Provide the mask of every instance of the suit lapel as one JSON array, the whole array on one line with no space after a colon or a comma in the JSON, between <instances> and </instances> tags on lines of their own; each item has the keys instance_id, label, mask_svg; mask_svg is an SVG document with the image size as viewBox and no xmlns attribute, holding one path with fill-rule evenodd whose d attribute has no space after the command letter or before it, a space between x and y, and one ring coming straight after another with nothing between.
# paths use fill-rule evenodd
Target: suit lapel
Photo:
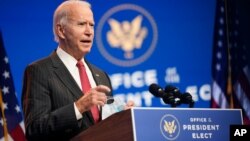
<instances>
[{"instance_id":1,"label":"suit lapel","mask_svg":"<svg viewBox=\"0 0 250 141\"><path fill-rule=\"evenodd\" d=\"M54 71L58 78L59 79L60 79L65 86L70 90L75 98L75 99L79 99L82 95L82 92L68 70L67 69L66 67L57 55L56 52L53 52L51 55L51 59L54 67Z\"/></svg>"}]
</instances>

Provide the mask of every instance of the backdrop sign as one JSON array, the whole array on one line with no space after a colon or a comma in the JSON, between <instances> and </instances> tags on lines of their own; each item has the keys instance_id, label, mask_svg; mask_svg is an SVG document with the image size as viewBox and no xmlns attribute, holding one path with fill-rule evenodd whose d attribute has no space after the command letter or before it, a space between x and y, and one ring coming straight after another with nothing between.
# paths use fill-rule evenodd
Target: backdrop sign
<instances>
[{"instance_id":1,"label":"backdrop sign","mask_svg":"<svg viewBox=\"0 0 250 141\"><path fill-rule=\"evenodd\" d=\"M93 53L87 57L93 61L98 58L94 55L98 55L100 61L94 63L106 70L110 76L114 91L115 96L125 100L133 99L138 106L166 106L163 101L153 96L148 90L149 84L156 83L164 87L167 85L173 85L178 87L183 92L187 91L191 93L196 102L194 107L209 107L210 95L211 60L212 38L214 19L214 11L215 5L214 1L208 1L204 4L198 1L166 1L154 3L143 1L126 1L118 2L114 1L113 3L102 7L101 11L97 4L93 6L94 11L100 11L95 14L96 20L96 41L94 45Z\"/></svg>"},{"instance_id":2,"label":"backdrop sign","mask_svg":"<svg viewBox=\"0 0 250 141\"><path fill-rule=\"evenodd\" d=\"M194 107L209 107L211 95L211 65L213 33L215 10L215 0L165 0L151 1L139 0L135 1L131 0L107 0L103 1L95 0L90 1L94 12L95 22L95 38L92 50L87 59L97 66L105 70L109 75L111 79L115 96L125 101L131 99L135 101L137 106L150 107L152 106L167 107L159 98L155 98L148 90L149 84L156 83L163 87L170 84L176 86L183 92L187 91L191 93L196 102ZM53 40L52 19L55 8L63 1L59 0L51 1L46 0L35 2L28 0L23 2L3 1L0 2L0 26L12 69L18 98L20 100L21 94L23 73L26 65L38 59L48 55L58 46Z\"/></svg>"}]
</instances>

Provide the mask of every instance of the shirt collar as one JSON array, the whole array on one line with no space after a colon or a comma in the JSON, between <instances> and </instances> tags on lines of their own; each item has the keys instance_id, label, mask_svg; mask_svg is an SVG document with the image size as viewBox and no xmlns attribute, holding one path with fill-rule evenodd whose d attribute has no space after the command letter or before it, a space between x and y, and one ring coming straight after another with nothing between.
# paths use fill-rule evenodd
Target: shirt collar
<instances>
[{"instance_id":1,"label":"shirt collar","mask_svg":"<svg viewBox=\"0 0 250 141\"><path fill-rule=\"evenodd\" d=\"M63 62L69 70L74 69L76 67L77 61L75 58L63 50L62 48L58 47L56 51L56 52L59 57ZM84 58L81 59L81 60L84 64L86 67L86 64Z\"/></svg>"}]
</instances>

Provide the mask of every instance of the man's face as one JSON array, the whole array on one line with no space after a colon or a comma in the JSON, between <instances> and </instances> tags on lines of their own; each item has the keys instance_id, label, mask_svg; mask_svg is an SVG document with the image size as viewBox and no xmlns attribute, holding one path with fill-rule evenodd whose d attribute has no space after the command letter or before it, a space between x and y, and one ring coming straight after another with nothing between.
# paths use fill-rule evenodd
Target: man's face
<instances>
[{"instance_id":1,"label":"man's face","mask_svg":"<svg viewBox=\"0 0 250 141\"><path fill-rule=\"evenodd\" d=\"M90 52L93 43L94 33L94 21L93 14L90 8L86 6L84 7L80 5L74 5L76 6L72 6L72 8L68 14L66 25L64 27L64 32L65 42L68 52L76 58L79 59L83 57L86 54Z\"/></svg>"}]
</instances>

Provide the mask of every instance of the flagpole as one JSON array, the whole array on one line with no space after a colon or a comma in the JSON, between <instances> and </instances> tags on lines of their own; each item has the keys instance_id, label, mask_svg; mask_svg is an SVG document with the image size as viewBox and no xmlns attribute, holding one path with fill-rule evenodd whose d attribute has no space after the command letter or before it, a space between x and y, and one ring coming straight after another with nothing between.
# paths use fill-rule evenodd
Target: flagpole
<instances>
[{"instance_id":1,"label":"flagpole","mask_svg":"<svg viewBox=\"0 0 250 141\"><path fill-rule=\"evenodd\" d=\"M226 23L226 29L227 45L227 55L228 53L227 58L228 56L227 60L228 59L227 63L228 61L228 65L227 69L228 67L227 86L227 94L229 97L230 102L229 100L229 102L230 108L234 108L233 104L234 106L232 91L232 75L231 64L230 53L230 49L229 44L230 46L229 36L230 32L229 31L229 24L228 20L229 22L228 18L229 18L228 12L228 8L229 6L227 0L223 1L225 2L225 19L226 17L225 21L226 19L225 25Z\"/></svg>"},{"instance_id":2,"label":"flagpole","mask_svg":"<svg viewBox=\"0 0 250 141\"><path fill-rule=\"evenodd\" d=\"M8 141L8 133L7 124L5 116L3 103L2 94L2 90L0 87L0 104L2 116L3 125L4 133L4 140L7 141Z\"/></svg>"}]
</instances>

